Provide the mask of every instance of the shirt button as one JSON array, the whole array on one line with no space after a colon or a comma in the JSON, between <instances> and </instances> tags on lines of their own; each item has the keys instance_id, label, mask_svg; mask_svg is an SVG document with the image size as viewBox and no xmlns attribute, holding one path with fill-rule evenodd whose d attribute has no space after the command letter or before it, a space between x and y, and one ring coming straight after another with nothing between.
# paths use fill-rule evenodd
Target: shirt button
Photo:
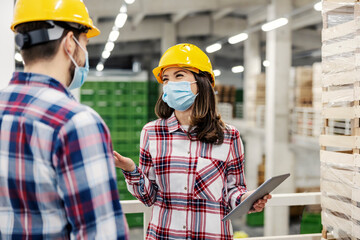
<instances>
[{"instance_id":1,"label":"shirt button","mask_svg":"<svg viewBox=\"0 0 360 240\"><path fill-rule=\"evenodd\" d=\"M186 152L189 154L190 154L190 151Z\"/></svg>"},{"instance_id":2,"label":"shirt button","mask_svg":"<svg viewBox=\"0 0 360 240\"><path fill-rule=\"evenodd\" d=\"M186 226L184 224L183 229L186 229Z\"/></svg>"},{"instance_id":3,"label":"shirt button","mask_svg":"<svg viewBox=\"0 0 360 240\"><path fill-rule=\"evenodd\" d=\"M187 187L184 187L184 190L187 190Z\"/></svg>"}]
</instances>

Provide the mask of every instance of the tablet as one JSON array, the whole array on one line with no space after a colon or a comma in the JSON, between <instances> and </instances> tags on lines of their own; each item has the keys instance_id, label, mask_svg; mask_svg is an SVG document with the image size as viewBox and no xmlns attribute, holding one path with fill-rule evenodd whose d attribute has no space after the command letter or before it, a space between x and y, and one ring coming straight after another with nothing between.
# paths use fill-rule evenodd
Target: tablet
<instances>
[{"instance_id":1,"label":"tablet","mask_svg":"<svg viewBox=\"0 0 360 240\"><path fill-rule=\"evenodd\" d=\"M277 176L272 177L259 186L255 191L242 202L234 209L221 220L224 221L229 220L240 217L245 214L247 214L257 200L268 194L272 191L286 179L290 176L289 172L288 174L285 174Z\"/></svg>"}]
</instances>

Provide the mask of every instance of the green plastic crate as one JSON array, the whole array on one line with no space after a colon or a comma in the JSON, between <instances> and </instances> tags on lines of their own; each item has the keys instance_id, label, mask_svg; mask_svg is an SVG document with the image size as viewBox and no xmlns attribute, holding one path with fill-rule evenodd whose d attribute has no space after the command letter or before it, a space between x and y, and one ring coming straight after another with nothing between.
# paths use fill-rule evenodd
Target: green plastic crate
<instances>
[{"instance_id":1,"label":"green plastic crate","mask_svg":"<svg viewBox=\"0 0 360 240\"><path fill-rule=\"evenodd\" d=\"M259 212L253 213L247 215L247 225L250 226L263 226L264 224L264 211Z\"/></svg>"},{"instance_id":2,"label":"green plastic crate","mask_svg":"<svg viewBox=\"0 0 360 240\"><path fill-rule=\"evenodd\" d=\"M302 217L300 229L300 233L302 234L321 233L322 229L321 218L321 213L307 213L305 211Z\"/></svg>"}]
</instances>

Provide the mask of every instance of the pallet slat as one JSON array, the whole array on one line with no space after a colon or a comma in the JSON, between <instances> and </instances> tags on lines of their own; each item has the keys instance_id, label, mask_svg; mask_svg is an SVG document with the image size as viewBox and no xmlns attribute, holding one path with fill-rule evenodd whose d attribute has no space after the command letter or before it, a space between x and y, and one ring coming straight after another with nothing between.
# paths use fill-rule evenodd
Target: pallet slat
<instances>
[{"instance_id":1,"label":"pallet slat","mask_svg":"<svg viewBox=\"0 0 360 240\"><path fill-rule=\"evenodd\" d=\"M354 88L352 89L342 89L338 90L328 91L323 92L322 97L322 102L325 103L330 103L347 102L351 102L356 100L360 100L360 95L358 94L359 90L358 88Z\"/></svg>"},{"instance_id":2,"label":"pallet slat","mask_svg":"<svg viewBox=\"0 0 360 240\"><path fill-rule=\"evenodd\" d=\"M359 25L357 25L355 20L353 20L342 24L336 25L336 26L325 29L323 29L322 34L322 40L323 42L334 39L340 37L345 36L352 33L356 32L357 29L359 29Z\"/></svg>"},{"instance_id":3,"label":"pallet slat","mask_svg":"<svg viewBox=\"0 0 360 240\"><path fill-rule=\"evenodd\" d=\"M320 135L319 141L321 146L337 147L344 148L360 148L360 136L336 136Z\"/></svg>"},{"instance_id":4,"label":"pallet slat","mask_svg":"<svg viewBox=\"0 0 360 240\"><path fill-rule=\"evenodd\" d=\"M359 118L360 116L360 106L355 106L357 107L333 107L335 108L328 107L324 107L322 113L323 118L332 119L348 119Z\"/></svg>"},{"instance_id":5,"label":"pallet slat","mask_svg":"<svg viewBox=\"0 0 360 240\"><path fill-rule=\"evenodd\" d=\"M357 48L358 39L357 38L351 39L352 38L342 41L329 44L323 44L322 47L322 57L326 58L331 56L344 54L348 53L352 53L355 54L355 51Z\"/></svg>"}]
</instances>

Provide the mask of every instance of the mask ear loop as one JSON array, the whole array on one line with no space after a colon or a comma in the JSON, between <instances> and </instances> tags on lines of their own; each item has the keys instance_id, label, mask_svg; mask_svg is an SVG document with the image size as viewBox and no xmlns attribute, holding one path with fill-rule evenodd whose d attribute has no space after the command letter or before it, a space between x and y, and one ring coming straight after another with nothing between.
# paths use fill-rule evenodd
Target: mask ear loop
<instances>
[{"instance_id":1,"label":"mask ear loop","mask_svg":"<svg viewBox=\"0 0 360 240\"><path fill-rule=\"evenodd\" d=\"M68 55L74 64L77 68L79 67L75 60L71 55L66 48L65 46L65 50ZM65 40L65 44L66 44L67 38L65 38L64 42Z\"/></svg>"}]
</instances>

